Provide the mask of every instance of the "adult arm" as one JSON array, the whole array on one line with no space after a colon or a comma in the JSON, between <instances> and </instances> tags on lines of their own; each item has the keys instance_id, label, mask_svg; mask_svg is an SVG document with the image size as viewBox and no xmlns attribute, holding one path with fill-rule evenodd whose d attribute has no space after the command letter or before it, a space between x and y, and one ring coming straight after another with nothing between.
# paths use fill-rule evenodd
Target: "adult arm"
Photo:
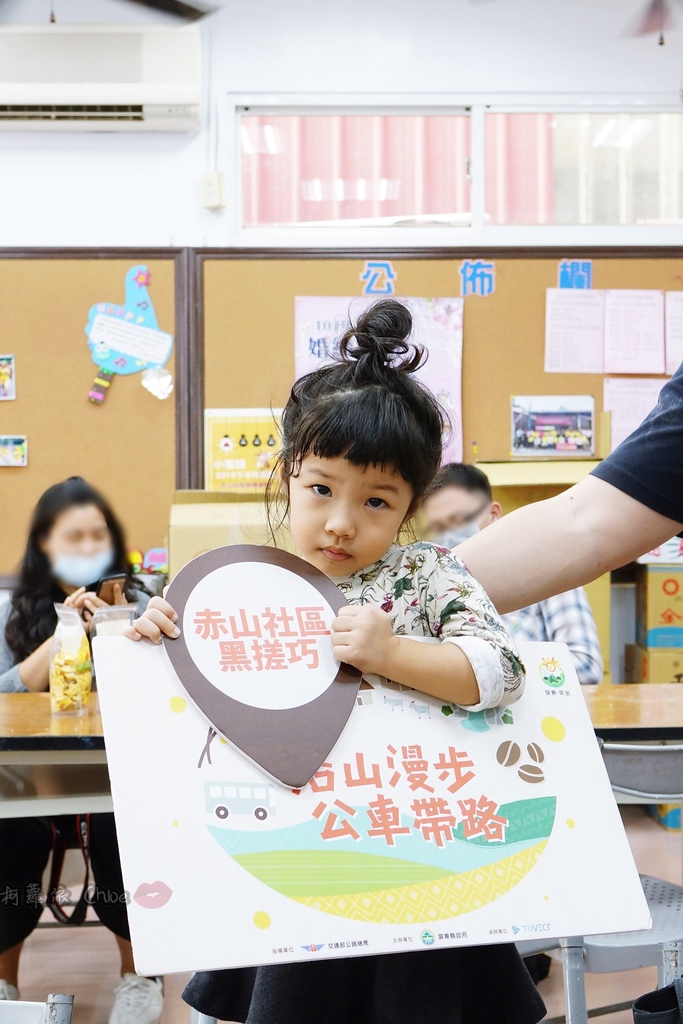
<instances>
[{"instance_id":1,"label":"adult arm","mask_svg":"<svg viewBox=\"0 0 683 1024\"><path fill-rule=\"evenodd\" d=\"M0 692L40 692L48 689L49 681L50 652L52 640L52 635L44 641L25 659L17 664L13 652L7 643L5 632L7 623L11 610L11 602L7 601L0 606ZM80 609L81 598L86 593L83 586L67 598L64 603Z\"/></svg>"},{"instance_id":2,"label":"adult arm","mask_svg":"<svg viewBox=\"0 0 683 1024\"><path fill-rule=\"evenodd\" d=\"M625 564L669 539L681 530L681 521L669 518L595 475L591 475L572 488L555 497L526 506L504 517L460 545L456 550L474 577L481 583L500 613L509 612L585 584L611 570ZM681 428L683 434L683 410Z\"/></svg>"},{"instance_id":3,"label":"adult arm","mask_svg":"<svg viewBox=\"0 0 683 1024\"><path fill-rule=\"evenodd\" d=\"M5 639L5 630L12 604L8 601L0 605L0 692L26 692L27 687L23 683L19 670L19 666L15 664L15 658Z\"/></svg>"},{"instance_id":4,"label":"adult arm","mask_svg":"<svg viewBox=\"0 0 683 1024\"><path fill-rule=\"evenodd\" d=\"M53 637L49 637L23 661L17 667L18 675L22 685L21 689L36 692L48 690L49 681L50 649Z\"/></svg>"}]
</instances>

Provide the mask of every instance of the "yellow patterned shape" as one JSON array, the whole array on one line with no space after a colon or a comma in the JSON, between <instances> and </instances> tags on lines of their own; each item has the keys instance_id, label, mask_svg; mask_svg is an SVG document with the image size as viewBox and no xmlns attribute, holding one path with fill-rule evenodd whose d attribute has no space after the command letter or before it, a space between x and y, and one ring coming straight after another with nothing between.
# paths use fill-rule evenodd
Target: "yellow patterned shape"
<instances>
[{"instance_id":1,"label":"yellow patterned shape","mask_svg":"<svg viewBox=\"0 0 683 1024\"><path fill-rule=\"evenodd\" d=\"M455 917L483 907L507 892L520 882L536 864L547 844L545 840L486 867L439 879L387 890L318 897L296 897L297 901L313 909L354 920L380 924L423 924Z\"/></svg>"}]
</instances>

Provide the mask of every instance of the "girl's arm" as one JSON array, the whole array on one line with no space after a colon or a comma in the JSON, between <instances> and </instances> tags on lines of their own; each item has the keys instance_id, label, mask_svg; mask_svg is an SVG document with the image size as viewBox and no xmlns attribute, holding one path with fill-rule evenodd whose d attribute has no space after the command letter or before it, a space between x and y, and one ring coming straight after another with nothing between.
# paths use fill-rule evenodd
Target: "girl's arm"
<instances>
[{"instance_id":1,"label":"girl's arm","mask_svg":"<svg viewBox=\"0 0 683 1024\"><path fill-rule=\"evenodd\" d=\"M524 671L513 642L483 589L469 574L460 560L441 550L425 545L425 563L422 570L425 585L421 592L419 620L415 628L423 637L425 625L440 644L420 644L407 637L393 635L389 616L376 606L367 604L343 609L333 624L333 640L336 656L365 672L386 676L396 682L474 710L512 703L521 697L524 683Z\"/></svg>"},{"instance_id":2,"label":"girl's arm","mask_svg":"<svg viewBox=\"0 0 683 1024\"><path fill-rule=\"evenodd\" d=\"M434 642L418 643L409 637L393 635L390 617L376 605L368 604L344 607L333 623L332 640L336 657L341 661L353 665L365 673L385 676L393 681L450 702L466 706L479 704L480 692L476 674L469 659L462 649L454 645Z\"/></svg>"}]
</instances>

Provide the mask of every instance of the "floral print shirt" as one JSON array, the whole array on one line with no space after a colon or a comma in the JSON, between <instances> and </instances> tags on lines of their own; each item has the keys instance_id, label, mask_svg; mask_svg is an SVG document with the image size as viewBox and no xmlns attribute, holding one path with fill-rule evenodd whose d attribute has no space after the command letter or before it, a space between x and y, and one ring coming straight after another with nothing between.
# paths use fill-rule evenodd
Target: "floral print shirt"
<instances>
[{"instance_id":1,"label":"floral print shirt","mask_svg":"<svg viewBox=\"0 0 683 1024\"><path fill-rule=\"evenodd\" d=\"M473 711L515 702L522 695L525 674L513 641L484 590L469 573L461 559L445 549L426 542L415 542L403 547L395 544L377 563L335 581L350 604L376 603L390 616L394 634L435 639L456 644L462 649L472 666L480 690L480 703L467 709Z\"/></svg>"}]
</instances>

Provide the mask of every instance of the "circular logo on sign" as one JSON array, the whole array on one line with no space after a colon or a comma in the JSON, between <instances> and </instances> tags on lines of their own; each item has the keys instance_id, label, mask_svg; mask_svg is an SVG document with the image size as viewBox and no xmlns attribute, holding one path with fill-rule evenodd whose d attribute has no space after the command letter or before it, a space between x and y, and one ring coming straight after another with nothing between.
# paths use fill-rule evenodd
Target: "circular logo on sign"
<instances>
[{"instance_id":1,"label":"circular logo on sign","mask_svg":"<svg viewBox=\"0 0 683 1024\"><path fill-rule=\"evenodd\" d=\"M565 680L565 674L559 662L554 658L548 658L541 661L540 670L541 677L545 685L554 688L558 688L562 686Z\"/></svg>"},{"instance_id":2,"label":"circular logo on sign","mask_svg":"<svg viewBox=\"0 0 683 1024\"><path fill-rule=\"evenodd\" d=\"M423 943L427 946L431 946L435 943L435 938L434 933L428 930L422 931L420 936Z\"/></svg>"},{"instance_id":3,"label":"circular logo on sign","mask_svg":"<svg viewBox=\"0 0 683 1024\"><path fill-rule=\"evenodd\" d=\"M265 546L235 545L201 554L186 565L172 582L167 598L178 614L181 634L175 641L164 637L164 647L178 679L211 726L269 774L295 790L304 786L326 760L355 706L361 673L335 659L330 633L332 620L347 602L337 587L322 573L294 555Z\"/></svg>"},{"instance_id":4,"label":"circular logo on sign","mask_svg":"<svg viewBox=\"0 0 683 1024\"><path fill-rule=\"evenodd\" d=\"M255 708L278 710L302 706L320 696L335 679L340 666L332 651L330 628L336 613L311 583L284 568L265 563L237 562L212 571L198 582L188 597L182 623L182 631L192 660L209 682L227 696Z\"/></svg>"},{"instance_id":5,"label":"circular logo on sign","mask_svg":"<svg viewBox=\"0 0 683 1024\"><path fill-rule=\"evenodd\" d=\"M663 582L663 590L668 596L672 596L677 594L680 590L680 586L677 580L673 578L669 578Z\"/></svg>"}]
</instances>

